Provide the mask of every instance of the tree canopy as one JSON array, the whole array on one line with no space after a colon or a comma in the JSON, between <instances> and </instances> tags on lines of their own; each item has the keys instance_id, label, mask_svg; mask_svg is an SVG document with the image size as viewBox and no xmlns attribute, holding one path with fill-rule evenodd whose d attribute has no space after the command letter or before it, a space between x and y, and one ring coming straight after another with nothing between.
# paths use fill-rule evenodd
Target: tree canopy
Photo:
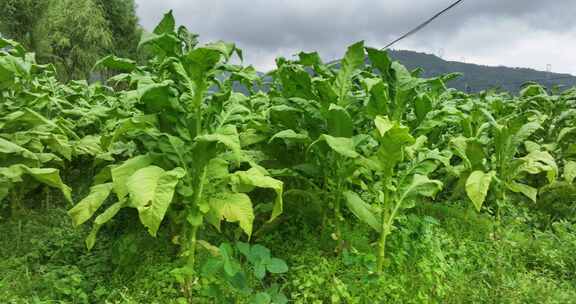
<instances>
[{"instance_id":1,"label":"tree canopy","mask_svg":"<svg viewBox=\"0 0 576 304\"><path fill-rule=\"evenodd\" d=\"M0 32L5 36L23 43L25 47L35 52L39 63L53 63L60 72L61 77L67 80L88 77L93 64L101 57L109 53L124 57L135 57L136 49L141 32L135 12L135 5L133 0L5 0L0 3Z\"/></svg>"}]
</instances>

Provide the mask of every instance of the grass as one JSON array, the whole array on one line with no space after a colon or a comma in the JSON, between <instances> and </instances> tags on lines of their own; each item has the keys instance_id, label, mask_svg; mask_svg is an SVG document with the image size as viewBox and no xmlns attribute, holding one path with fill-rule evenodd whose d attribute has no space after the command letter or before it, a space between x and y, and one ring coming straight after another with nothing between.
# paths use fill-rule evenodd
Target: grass
<instances>
[{"instance_id":1,"label":"grass","mask_svg":"<svg viewBox=\"0 0 576 304\"><path fill-rule=\"evenodd\" d=\"M289 219L257 242L271 249L273 254L287 261L290 271L276 280L292 303L576 303L576 225L568 222L557 222L544 231L533 227L529 218L506 218L499 235L495 236L493 222L488 215L478 214L458 203L439 204L424 204L400 220L398 228L390 237L385 274L381 277L374 275L376 235L361 225L347 226L344 232L345 244L340 253L334 251L335 241L320 234L318 225L309 225L307 219L295 217ZM1 220L0 226L0 294L3 303L179 303L181 294L170 272L177 265L176 248L165 234L154 239L132 225L120 224L124 221L134 221L134 215L127 212L103 229L96 247L90 251L85 250L83 241L90 227L74 228L62 206L27 209L18 219ZM117 231L122 227L132 227L133 231ZM223 239L209 239L214 245ZM199 299L199 303L210 303L209 299Z\"/></svg>"}]
</instances>

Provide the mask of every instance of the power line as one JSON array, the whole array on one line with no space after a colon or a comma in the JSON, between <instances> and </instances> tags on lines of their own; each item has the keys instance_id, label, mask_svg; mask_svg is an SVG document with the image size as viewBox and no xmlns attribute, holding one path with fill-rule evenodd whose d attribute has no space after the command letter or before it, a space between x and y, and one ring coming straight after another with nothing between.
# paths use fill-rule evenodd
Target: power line
<instances>
[{"instance_id":1,"label":"power line","mask_svg":"<svg viewBox=\"0 0 576 304\"><path fill-rule=\"evenodd\" d=\"M396 43L402 40L407 37L412 35L424 28L434 20L442 15L459 4L465 0L458 0L453 3L449 6L436 14L413 29L403 35L395 40L391 42L381 49L386 49L390 47Z\"/></svg>"}]
</instances>

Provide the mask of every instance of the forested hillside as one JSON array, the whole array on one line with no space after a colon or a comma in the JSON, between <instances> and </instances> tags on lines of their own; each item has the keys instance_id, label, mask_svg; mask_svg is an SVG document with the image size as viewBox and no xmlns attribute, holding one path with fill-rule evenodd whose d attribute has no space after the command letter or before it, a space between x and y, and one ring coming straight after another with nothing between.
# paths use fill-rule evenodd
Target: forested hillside
<instances>
[{"instance_id":1,"label":"forested hillside","mask_svg":"<svg viewBox=\"0 0 576 304\"><path fill-rule=\"evenodd\" d=\"M496 87L509 92L517 93L524 82L531 81L536 81L544 86L551 87L557 85L565 89L570 87L576 85L576 77L569 74L551 73L525 68L515 68L503 66L487 66L475 64L444 60L434 55L406 50L392 50L390 53L391 58L399 61L409 69L414 69L419 68L423 69L422 77L434 77L443 74L457 72L463 75L455 80L450 81L447 85L456 89L477 92L492 87Z\"/></svg>"}]
</instances>

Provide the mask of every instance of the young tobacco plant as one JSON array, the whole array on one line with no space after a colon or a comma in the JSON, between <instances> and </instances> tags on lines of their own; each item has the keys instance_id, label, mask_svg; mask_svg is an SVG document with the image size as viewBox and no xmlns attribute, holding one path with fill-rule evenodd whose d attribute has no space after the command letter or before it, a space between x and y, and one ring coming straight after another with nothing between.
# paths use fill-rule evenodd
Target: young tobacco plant
<instances>
[{"instance_id":1,"label":"young tobacco plant","mask_svg":"<svg viewBox=\"0 0 576 304\"><path fill-rule=\"evenodd\" d=\"M427 138L421 137L416 140L409 134L409 128L389 119L388 117L378 116L374 121L377 133L378 148L372 156L359 160L366 172L364 174L369 178L368 194L375 201L374 205L367 203L355 192L349 191L344 192L347 206L357 218L377 231L380 236L378 244L377 265L377 272L381 274L384 266L386 242L387 238L394 229L395 220L401 215L401 211L412 207L418 197L433 197L442 187L442 182L429 178L428 175L435 171L440 163L449 165L450 154L422 148Z\"/></svg>"},{"instance_id":2,"label":"young tobacco plant","mask_svg":"<svg viewBox=\"0 0 576 304\"><path fill-rule=\"evenodd\" d=\"M359 99L355 96L356 90L355 80L364 64L365 55L363 42L358 42L348 47L347 52L337 68L330 67L322 63L317 53L300 53L298 61L293 62L282 59L277 60L278 68L273 74L275 83L271 95L280 95L273 100L282 104L270 106L271 129L277 131L270 138L270 143L279 143L281 139L288 148L299 147L297 156L287 155L285 149L270 149L277 161L286 168L283 172L291 177L298 177L297 182L308 181L305 185L307 195L317 201L320 196L331 204L323 207L323 225L327 224L327 213L333 213L331 218L335 227L335 233L331 235L340 242L341 238L340 224L344 219L341 213L342 192L347 186L347 179L352 175L354 164L350 161L359 156L354 147L362 140L362 136L355 136L354 122L352 118ZM305 193L292 188L290 193Z\"/></svg>"},{"instance_id":3,"label":"young tobacco plant","mask_svg":"<svg viewBox=\"0 0 576 304\"><path fill-rule=\"evenodd\" d=\"M480 210L490 189L493 188L496 199L496 216L500 221L500 208L508 202L507 192L521 193L535 203L537 199L538 189L526 183L526 175L545 173L549 183L553 183L558 175L558 169L555 161L551 154L531 145L527 140L541 128L540 122L526 114L514 115L502 118L498 122L488 111L483 110L488 121L480 131L492 131L492 135L487 138L457 138L452 141L453 152L463 160L459 170L466 180L465 185L466 193L478 211ZM519 152L526 143L529 148L524 156L518 157Z\"/></svg>"},{"instance_id":4,"label":"young tobacco plant","mask_svg":"<svg viewBox=\"0 0 576 304\"><path fill-rule=\"evenodd\" d=\"M204 293L214 301L222 302L229 301L235 298L238 302L241 298L250 299L250 303L289 303L277 283L269 284L273 277L287 272L289 268L285 261L272 256L269 249L259 244L253 245L242 242L236 242L236 244L224 243L217 247L202 242L202 246L209 252L210 256L201 268L202 278L206 283L203 287ZM259 286L254 289L250 286Z\"/></svg>"}]
</instances>

